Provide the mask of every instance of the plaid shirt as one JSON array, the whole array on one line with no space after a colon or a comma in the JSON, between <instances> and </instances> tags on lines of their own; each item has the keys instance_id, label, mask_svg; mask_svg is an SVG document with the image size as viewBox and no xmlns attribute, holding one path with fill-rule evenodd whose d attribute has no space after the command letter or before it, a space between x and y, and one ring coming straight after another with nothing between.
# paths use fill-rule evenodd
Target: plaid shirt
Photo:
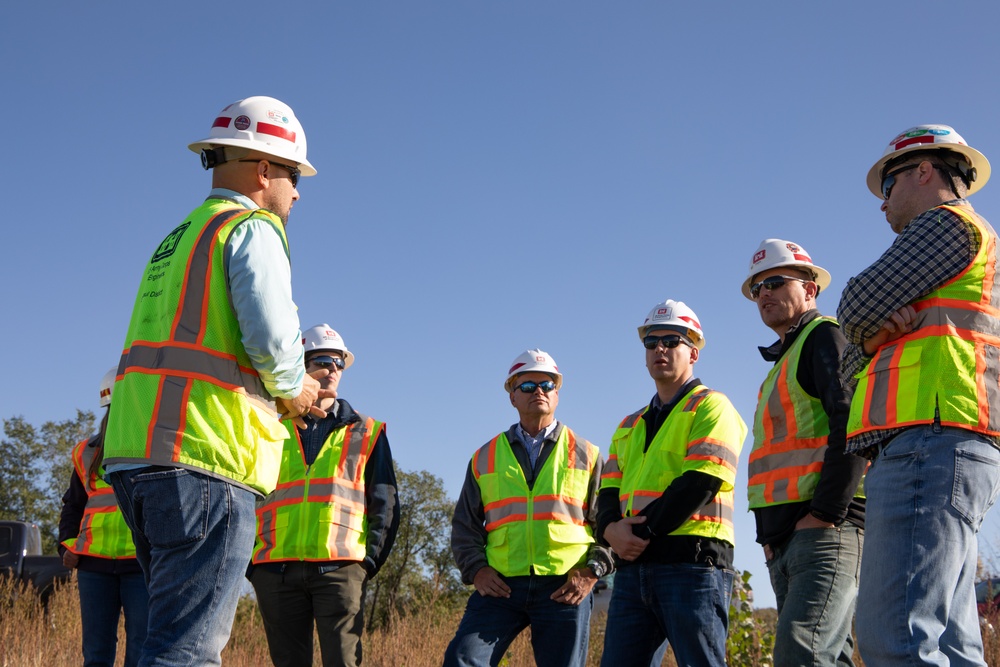
<instances>
[{"instance_id":1,"label":"plaid shirt","mask_svg":"<svg viewBox=\"0 0 1000 667\"><path fill-rule=\"evenodd\" d=\"M914 218L879 259L857 276L848 281L837 310L838 321L849 343L842 356L841 371L852 392L857 384L856 374L866 368L872 357L866 356L862 346L863 342L877 333L894 311L929 294L957 275L971 263L979 249L979 241L973 227L951 212L935 207ZM896 428L866 432L848 439L847 451L871 455L879 444L887 441L904 429ZM957 199L944 203L951 206L961 206L973 210L965 199Z\"/></svg>"}]
</instances>

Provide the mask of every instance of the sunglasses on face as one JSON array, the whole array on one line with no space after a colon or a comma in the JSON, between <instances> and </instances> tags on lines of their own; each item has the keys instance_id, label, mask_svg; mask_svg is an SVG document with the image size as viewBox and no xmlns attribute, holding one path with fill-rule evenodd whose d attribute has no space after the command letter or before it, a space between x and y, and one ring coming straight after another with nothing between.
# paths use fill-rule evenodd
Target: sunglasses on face
<instances>
[{"instance_id":1,"label":"sunglasses on face","mask_svg":"<svg viewBox=\"0 0 1000 667\"><path fill-rule=\"evenodd\" d=\"M659 336L649 335L643 338L643 344L646 350L655 350L660 344L667 349L672 349L677 347L682 344L688 344L680 335L673 335Z\"/></svg>"},{"instance_id":2,"label":"sunglasses on face","mask_svg":"<svg viewBox=\"0 0 1000 667\"><path fill-rule=\"evenodd\" d=\"M532 381L526 381L515 387L517 389L526 394L531 394L535 392L537 388L541 388L544 393L549 393L556 388L555 382L551 381L536 382Z\"/></svg>"},{"instance_id":3,"label":"sunglasses on face","mask_svg":"<svg viewBox=\"0 0 1000 667\"><path fill-rule=\"evenodd\" d=\"M765 288L769 291L773 291L781 288L786 285L788 281L795 281L805 283L810 281L803 279L789 276L778 275L772 276L751 285L749 289L751 297L755 300L759 297L761 288Z\"/></svg>"},{"instance_id":4,"label":"sunglasses on face","mask_svg":"<svg viewBox=\"0 0 1000 667\"><path fill-rule=\"evenodd\" d=\"M342 358L335 356L317 356L308 360L307 365L313 365L325 369L329 369L333 367L342 371L345 367L345 362Z\"/></svg>"},{"instance_id":5,"label":"sunglasses on face","mask_svg":"<svg viewBox=\"0 0 1000 667\"><path fill-rule=\"evenodd\" d=\"M296 167L284 164L268 159L266 161L274 165L289 171L291 183L294 189L296 188L300 178L301 174L300 170ZM264 159L259 159L255 160L251 159L243 159L238 162L258 162L265 161Z\"/></svg>"},{"instance_id":6,"label":"sunglasses on face","mask_svg":"<svg viewBox=\"0 0 1000 667\"><path fill-rule=\"evenodd\" d=\"M885 175L882 180L881 185L881 192L884 200L888 200L890 196L896 180L896 175L909 171L918 167L920 163L917 163L902 167Z\"/></svg>"}]
</instances>

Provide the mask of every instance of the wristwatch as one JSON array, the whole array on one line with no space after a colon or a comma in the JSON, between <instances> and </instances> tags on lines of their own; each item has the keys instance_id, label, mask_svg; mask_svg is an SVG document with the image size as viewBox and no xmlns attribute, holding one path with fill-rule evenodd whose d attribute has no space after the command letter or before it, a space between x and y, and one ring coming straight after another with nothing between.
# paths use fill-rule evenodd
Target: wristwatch
<instances>
[{"instance_id":1,"label":"wristwatch","mask_svg":"<svg viewBox=\"0 0 1000 667\"><path fill-rule=\"evenodd\" d=\"M598 579L602 578L607 572L607 568L605 564L595 559L590 559L587 561L587 565Z\"/></svg>"}]
</instances>

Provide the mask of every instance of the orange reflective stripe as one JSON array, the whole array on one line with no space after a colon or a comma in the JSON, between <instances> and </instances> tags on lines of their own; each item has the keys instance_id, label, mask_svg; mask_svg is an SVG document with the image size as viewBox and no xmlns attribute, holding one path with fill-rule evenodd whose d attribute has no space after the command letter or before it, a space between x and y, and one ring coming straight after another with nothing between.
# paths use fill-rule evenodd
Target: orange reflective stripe
<instances>
[{"instance_id":1,"label":"orange reflective stripe","mask_svg":"<svg viewBox=\"0 0 1000 667\"><path fill-rule=\"evenodd\" d=\"M689 398L681 412L690 412L696 410L702 400L712 393L712 389L704 388L693 393Z\"/></svg>"},{"instance_id":2,"label":"orange reflective stripe","mask_svg":"<svg viewBox=\"0 0 1000 667\"><path fill-rule=\"evenodd\" d=\"M610 479L616 479L620 480L622 478L622 474L619 468L618 461L618 457L616 454L610 455L603 469L601 480Z\"/></svg>"},{"instance_id":3,"label":"orange reflective stripe","mask_svg":"<svg viewBox=\"0 0 1000 667\"><path fill-rule=\"evenodd\" d=\"M523 497L504 498L484 506L485 519L485 530L490 531L501 525L514 521L523 521L527 520L528 505L527 498Z\"/></svg>"},{"instance_id":4,"label":"orange reflective stripe","mask_svg":"<svg viewBox=\"0 0 1000 667\"><path fill-rule=\"evenodd\" d=\"M266 403L271 400L256 370L240 365L235 356L193 344L165 342L134 341L131 347L124 351L119 361L118 375L122 376L126 372L167 375L207 382L231 391L241 391Z\"/></svg>"},{"instance_id":5,"label":"orange reflective stripe","mask_svg":"<svg viewBox=\"0 0 1000 667\"><path fill-rule=\"evenodd\" d=\"M648 408L644 408L624 418L620 424L618 428L633 428L637 424L639 420Z\"/></svg>"},{"instance_id":6,"label":"orange reflective stripe","mask_svg":"<svg viewBox=\"0 0 1000 667\"><path fill-rule=\"evenodd\" d=\"M485 447L479 449L475 454L474 474L477 479L482 475L493 473L495 469L495 451L498 440L500 436L498 435L491 440Z\"/></svg>"},{"instance_id":7,"label":"orange reflective stripe","mask_svg":"<svg viewBox=\"0 0 1000 667\"><path fill-rule=\"evenodd\" d=\"M726 442L706 437L689 443L686 458L690 460L697 460L710 461L731 470L735 471L738 463L738 454L732 451Z\"/></svg>"},{"instance_id":8,"label":"orange reflective stripe","mask_svg":"<svg viewBox=\"0 0 1000 667\"><path fill-rule=\"evenodd\" d=\"M788 442L775 443L752 451L749 457L750 469L753 470L753 464L757 461L764 459L775 454L793 453L804 448L810 450L827 445L828 439L828 435L815 438L803 438Z\"/></svg>"}]
</instances>

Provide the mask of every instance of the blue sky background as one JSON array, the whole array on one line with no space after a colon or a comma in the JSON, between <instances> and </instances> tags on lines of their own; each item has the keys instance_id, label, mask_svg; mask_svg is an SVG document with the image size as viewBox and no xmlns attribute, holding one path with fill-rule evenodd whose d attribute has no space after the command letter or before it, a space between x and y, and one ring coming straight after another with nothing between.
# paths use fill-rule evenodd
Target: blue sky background
<instances>
[{"instance_id":1,"label":"blue sky background","mask_svg":"<svg viewBox=\"0 0 1000 667\"><path fill-rule=\"evenodd\" d=\"M120 353L140 274L153 248L207 195L210 179L186 144L206 136L217 111L243 96L270 95L290 103L304 127L317 177L304 179L289 224L294 290L303 328L328 321L358 357L341 384L341 395L362 411L386 421L395 458L403 468L433 471L456 498L471 451L517 419L501 387L509 362L528 346L553 354L565 376L558 417L606 451L619 419L642 406L654 392L635 329L655 302L682 299L700 315L708 343L695 369L706 384L728 394L749 424L766 367L755 347L775 340L738 288L763 237L794 239L833 274L833 285L818 301L832 315L846 280L872 262L894 238L864 180L866 172L896 133L917 123L949 123L986 156L1000 162L995 3L794 3L525 1L229 3L77 3L65 2L9 4L0 23L0 60L6 157L0 165L7 221L0 246L3 317L0 338L8 373L0 391L3 418L20 414L33 423L71 418L77 408L97 410L97 383ZM774 603L743 491L749 443L743 451L737 497L737 566L751 571L759 605ZM1000 219L1000 184L991 183L971 201L995 225ZM996 561L1000 511L993 510L984 531L984 553Z\"/></svg>"}]
</instances>

